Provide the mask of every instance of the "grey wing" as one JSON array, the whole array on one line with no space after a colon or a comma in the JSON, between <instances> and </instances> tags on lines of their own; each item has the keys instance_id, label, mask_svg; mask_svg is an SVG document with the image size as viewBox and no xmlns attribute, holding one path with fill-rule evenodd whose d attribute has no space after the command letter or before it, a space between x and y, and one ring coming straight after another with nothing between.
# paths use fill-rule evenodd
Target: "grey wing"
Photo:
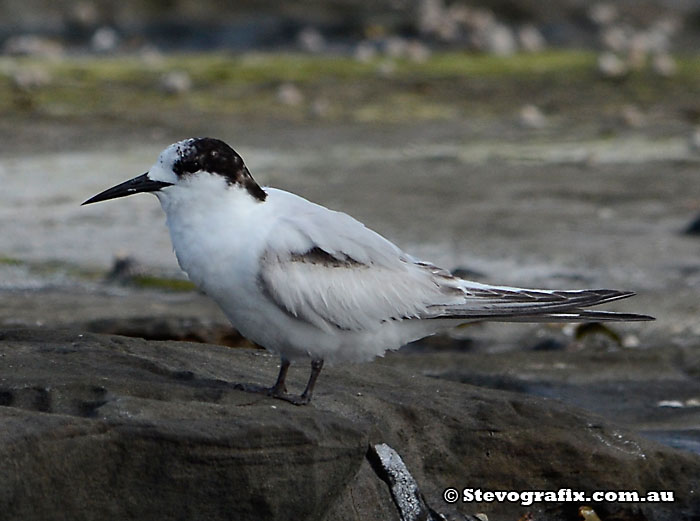
<instances>
[{"instance_id":1,"label":"grey wing","mask_svg":"<svg viewBox=\"0 0 700 521\"><path fill-rule=\"evenodd\" d=\"M387 321L426 317L430 304L439 300L440 289L431 282L429 275L418 270L412 270L408 261L397 258L395 266L360 262L340 251L328 252L314 245L307 251L282 257L268 253L262 259L259 280L269 298L288 313L299 319L313 324L322 329L362 330L375 328Z\"/></svg>"},{"instance_id":2,"label":"grey wing","mask_svg":"<svg viewBox=\"0 0 700 521\"><path fill-rule=\"evenodd\" d=\"M275 231L268 239L267 248L260 261L258 280L263 290L275 304L289 314L324 329L362 330L376 328L386 321L425 317L431 305L454 302L453 289L445 290L435 283L432 273L415 264L414 260L389 241L346 214L335 212L306 201L288 197L289 210L276 222Z\"/></svg>"},{"instance_id":3,"label":"grey wing","mask_svg":"<svg viewBox=\"0 0 700 521\"><path fill-rule=\"evenodd\" d=\"M287 313L323 329L361 330L374 328L389 320L426 319L449 319L457 323L473 321L545 322L616 321L653 320L648 315L584 309L629 297L634 293L607 289L552 291L482 285L454 277L441 270L431 270L426 263L416 262L409 257L399 260L406 265L401 269L392 269L382 266L360 263L339 253L331 254L315 246L305 253L292 255L285 259L265 259L259 277L268 295Z\"/></svg>"},{"instance_id":4,"label":"grey wing","mask_svg":"<svg viewBox=\"0 0 700 521\"><path fill-rule=\"evenodd\" d=\"M270 299L287 313L324 329L362 330L374 328L387 321L410 319L451 319L456 323L478 320L509 321L582 321L609 320L650 320L649 316L592 310L585 308L629 297L634 293L614 290L538 290L482 284L461 279L434 265L418 260L403 252L392 243L347 215L306 202L294 209L293 216L281 219L260 263L259 283Z\"/></svg>"}]
</instances>

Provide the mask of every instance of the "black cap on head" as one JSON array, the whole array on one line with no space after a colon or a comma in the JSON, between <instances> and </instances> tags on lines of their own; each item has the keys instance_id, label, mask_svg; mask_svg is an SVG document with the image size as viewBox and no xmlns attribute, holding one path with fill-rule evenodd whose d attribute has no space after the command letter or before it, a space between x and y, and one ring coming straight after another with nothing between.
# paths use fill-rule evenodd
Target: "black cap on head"
<instances>
[{"instance_id":1,"label":"black cap on head","mask_svg":"<svg viewBox=\"0 0 700 521\"><path fill-rule=\"evenodd\" d=\"M177 150L179 158L173 165L173 170L178 177L182 177L203 171L223 176L230 185L238 184L243 187L254 197L263 202L267 195L252 177L240 155L233 150L229 145L219 139L204 137L206 138L193 138L182 143Z\"/></svg>"}]
</instances>

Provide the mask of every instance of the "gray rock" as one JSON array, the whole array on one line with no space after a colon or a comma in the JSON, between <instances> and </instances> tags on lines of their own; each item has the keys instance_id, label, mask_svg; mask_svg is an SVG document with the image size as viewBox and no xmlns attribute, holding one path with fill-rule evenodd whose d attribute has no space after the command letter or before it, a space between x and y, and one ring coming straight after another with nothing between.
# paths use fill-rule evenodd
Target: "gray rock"
<instances>
[{"instance_id":1,"label":"gray rock","mask_svg":"<svg viewBox=\"0 0 700 521\"><path fill-rule=\"evenodd\" d=\"M563 487L578 490L674 490L677 501L671 505L646 503L633 506L640 518L675 519L700 508L692 493L700 484L700 456L664 447L606 423L600 418L555 401L424 377L419 370L393 367L403 356L370 364L324 369L313 404L305 408L235 389L233 383L270 384L276 375L278 360L265 352L182 342L160 342L63 330L22 330L0 332L0 501L3 519L294 519L323 520L398 519L389 491L365 459L369 445L386 443L398 453L418 484L428 504L449 519L481 511L493 518L515 518L530 510L538 520L573 518L579 505L537 504L525 507L510 503L446 504L441 497L446 486L504 490L556 490ZM610 517L630 511L630 505L604 504L595 508ZM305 365L291 370L289 383L302 385L307 369Z\"/></svg>"}]
</instances>

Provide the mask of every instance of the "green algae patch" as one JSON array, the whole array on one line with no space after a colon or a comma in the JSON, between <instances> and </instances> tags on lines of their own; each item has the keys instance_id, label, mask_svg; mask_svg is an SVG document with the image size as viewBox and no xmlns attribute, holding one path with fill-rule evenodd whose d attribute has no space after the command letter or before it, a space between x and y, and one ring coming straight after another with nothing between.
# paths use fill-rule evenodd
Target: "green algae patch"
<instances>
[{"instance_id":1,"label":"green algae patch","mask_svg":"<svg viewBox=\"0 0 700 521\"><path fill-rule=\"evenodd\" d=\"M656 76L648 67L614 80L603 78L597 71L597 54L588 51L556 50L503 57L454 51L433 53L424 61L378 57L365 62L346 55L312 55L297 53L187 53L161 56L69 57L58 60L31 58L0 58L0 110L8 117L39 117L71 122L86 118L101 118L107 121L158 123L217 117L251 117L293 121L319 119L367 122L399 122L454 119L477 115L506 114L527 103L538 104L550 112L587 111L597 107L631 102L649 106L669 98L692 101L689 94L700 88L700 61L694 56L677 57L677 73L668 79ZM167 87L167 76L174 73L186 75L188 85L179 93ZM286 101L280 92L287 83L298 89L298 101ZM17 77L34 75L36 80L20 87Z\"/></svg>"},{"instance_id":2,"label":"green algae patch","mask_svg":"<svg viewBox=\"0 0 700 521\"><path fill-rule=\"evenodd\" d=\"M142 275L140 276L135 276L129 279L130 284L143 289L154 289L181 292L187 292L196 290L196 286L191 282L187 280L173 278L153 276Z\"/></svg>"}]
</instances>

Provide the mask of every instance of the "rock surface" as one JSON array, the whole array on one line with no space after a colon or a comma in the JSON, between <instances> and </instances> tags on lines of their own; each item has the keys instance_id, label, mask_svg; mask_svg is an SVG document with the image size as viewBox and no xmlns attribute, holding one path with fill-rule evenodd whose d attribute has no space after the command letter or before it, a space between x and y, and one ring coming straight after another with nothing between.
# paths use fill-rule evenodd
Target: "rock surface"
<instances>
[{"instance_id":1,"label":"rock surface","mask_svg":"<svg viewBox=\"0 0 700 521\"><path fill-rule=\"evenodd\" d=\"M671 504L593 504L601 518L678 519L699 512L700 456L668 448L606 423L603 419L559 402L422 376L418 370L392 367L393 360L324 370L312 405L305 408L233 389L233 382L272 383L279 361L261 351L181 342L160 342L63 330L21 330L0 332L0 462L1 519L310 519L399 519L386 484L376 475L366 457L369 444L385 443L396 450L416 480L429 506L449 519L482 511L494 519L515 519L529 511L538 519L575 519L579 504L445 504L441 493L447 486L505 490L673 490L677 501ZM306 366L289 372L292 387L306 379Z\"/></svg>"}]
</instances>

